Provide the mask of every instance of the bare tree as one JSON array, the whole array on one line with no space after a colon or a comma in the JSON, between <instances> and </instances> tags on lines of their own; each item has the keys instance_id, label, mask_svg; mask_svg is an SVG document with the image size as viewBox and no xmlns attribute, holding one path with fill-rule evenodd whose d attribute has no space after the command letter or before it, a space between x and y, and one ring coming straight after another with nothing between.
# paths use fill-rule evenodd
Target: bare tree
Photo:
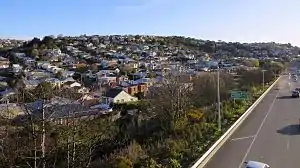
<instances>
[{"instance_id":1,"label":"bare tree","mask_svg":"<svg viewBox=\"0 0 300 168\"><path fill-rule=\"evenodd\" d=\"M187 109L191 105L190 100L190 96L193 88L192 87L192 83L187 81L183 81L179 76L170 76L172 75L165 77L163 82L159 86L152 90L150 90L150 105L156 113L157 117L161 119L163 125L167 126L168 131L169 130L174 130L174 127L177 120L181 117L186 116Z\"/></svg>"},{"instance_id":2,"label":"bare tree","mask_svg":"<svg viewBox=\"0 0 300 168\"><path fill-rule=\"evenodd\" d=\"M198 107L209 106L217 102L217 74L215 73L203 73L194 79L193 84L194 82L193 98L194 106ZM234 86L233 77L229 74L224 73L220 73L220 93L221 101L222 101L228 98L229 94L229 92L233 87Z\"/></svg>"}]
</instances>

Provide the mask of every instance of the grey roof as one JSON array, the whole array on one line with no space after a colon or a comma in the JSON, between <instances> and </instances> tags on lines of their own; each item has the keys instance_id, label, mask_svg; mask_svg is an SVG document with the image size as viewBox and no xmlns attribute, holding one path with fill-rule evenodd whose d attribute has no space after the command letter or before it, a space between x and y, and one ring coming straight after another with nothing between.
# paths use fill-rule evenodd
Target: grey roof
<instances>
[{"instance_id":1,"label":"grey roof","mask_svg":"<svg viewBox=\"0 0 300 168\"><path fill-rule=\"evenodd\" d=\"M89 107L85 106L78 102L65 99L60 99L62 100L57 100L51 101L51 103L44 104L45 116L47 118L58 118L65 117L76 112L84 111L88 111L89 109ZM39 116L43 113L41 113L43 103L42 100L40 100L30 103L27 103L25 106L29 114L33 114Z\"/></svg>"},{"instance_id":2,"label":"grey roof","mask_svg":"<svg viewBox=\"0 0 300 168\"><path fill-rule=\"evenodd\" d=\"M111 88L113 89L109 89L106 93L105 96L110 98L114 98L115 97L124 90L120 89L121 88Z\"/></svg>"}]
</instances>

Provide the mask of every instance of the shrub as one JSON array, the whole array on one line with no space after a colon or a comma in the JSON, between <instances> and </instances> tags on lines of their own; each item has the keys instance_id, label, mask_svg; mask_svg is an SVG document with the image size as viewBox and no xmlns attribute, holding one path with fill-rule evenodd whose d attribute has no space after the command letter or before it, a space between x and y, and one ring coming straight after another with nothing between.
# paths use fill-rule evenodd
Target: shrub
<instances>
[{"instance_id":1,"label":"shrub","mask_svg":"<svg viewBox=\"0 0 300 168\"><path fill-rule=\"evenodd\" d=\"M110 167L115 168L133 168L133 164L132 161L125 157L118 157L114 159L113 159L110 165Z\"/></svg>"}]
</instances>

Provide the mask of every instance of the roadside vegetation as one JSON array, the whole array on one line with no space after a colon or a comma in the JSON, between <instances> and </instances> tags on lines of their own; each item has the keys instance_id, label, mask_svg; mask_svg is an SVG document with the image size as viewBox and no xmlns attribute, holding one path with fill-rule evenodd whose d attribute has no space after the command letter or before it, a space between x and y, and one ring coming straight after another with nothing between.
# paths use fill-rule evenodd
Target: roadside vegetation
<instances>
[{"instance_id":1,"label":"roadside vegetation","mask_svg":"<svg viewBox=\"0 0 300 168\"><path fill-rule=\"evenodd\" d=\"M279 62L264 62L255 63L258 68L251 70L239 70L236 75L220 72L220 90L222 121L222 130L218 130L217 117L217 74L212 72L202 74L194 78L190 84L179 77L168 77L163 85L152 90L146 99L141 100L136 104L116 105L114 106L121 111L121 117L116 119L116 113L91 120L76 120L70 111L70 118L67 124L61 125L55 125L48 121L46 116L41 117L32 116L29 112L26 118L20 123L14 122L5 116L1 116L0 167L52 167L63 168L67 167L78 168L82 167L125 168L174 168L187 167L201 156L244 112L285 69L285 65ZM71 93L54 92L44 84L29 94L22 91L20 86L19 102L25 103L27 99L33 99L46 101L56 94L67 95L72 97ZM231 90L243 90L250 94L249 99L233 101L230 97ZM265 88L262 87L263 80L262 67L266 70L264 76ZM40 114L44 114L46 109L43 108Z\"/></svg>"}]
</instances>

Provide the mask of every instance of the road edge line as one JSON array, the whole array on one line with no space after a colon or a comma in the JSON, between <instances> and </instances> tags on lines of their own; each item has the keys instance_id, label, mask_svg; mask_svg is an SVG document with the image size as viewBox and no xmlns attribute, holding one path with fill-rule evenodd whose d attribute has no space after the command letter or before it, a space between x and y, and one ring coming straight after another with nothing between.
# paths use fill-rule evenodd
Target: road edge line
<instances>
[{"instance_id":1,"label":"road edge line","mask_svg":"<svg viewBox=\"0 0 300 168\"><path fill-rule=\"evenodd\" d=\"M230 137L243 122L255 108L270 91L281 78L283 76L279 76L268 89L251 105L244 113L228 130L211 146L207 152L203 154L201 158L196 161L191 167L192 168L203 168L214 155L223 145Z\"/></svg>"}]
</instances>

